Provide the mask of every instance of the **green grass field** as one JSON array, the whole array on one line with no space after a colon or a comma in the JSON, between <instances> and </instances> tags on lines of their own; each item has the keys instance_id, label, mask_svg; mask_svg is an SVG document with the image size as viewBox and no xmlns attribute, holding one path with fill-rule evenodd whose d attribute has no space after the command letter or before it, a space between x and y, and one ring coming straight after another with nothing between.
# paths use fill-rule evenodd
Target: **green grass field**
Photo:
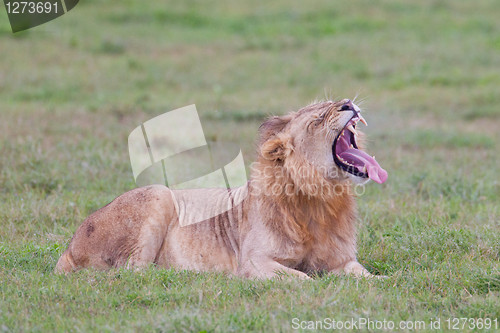
<instances>
[{"instance_id":1,"label":"green grass field","mask_svg":"<svg viewBox=\"0 0 500 333\"><path fill-rule=\"evenodd\" d=\"M0 10L0 331L44 331L288 331L294 328L291 320L360 319L426 322L426 332L432 319L441 318L441 329L447 329L445 319L457 317L500 319L500 144L500 2L496 0L459 1L447 0L425 0L405 3L395 0L313 1L191 1L163 2L84 0L65 16L28 31L12 35L3 4ZM251 281L219 275L156 269L141 272L117 271L104 272L84 271L66 277L53 274L55 263L84 217L135 186L128 157L127 136L140 123L172 109L196 103L208 139L233 141L242 147L247 165L253 160L257 128L267 115L288 113L318 98L352 98L357 94L363 101L370 150L390 175L385 185L371 184L359 199L359 261L372 272L391 276L385 281L326 276L310 281Z\"/></svg>"}]
</instances>

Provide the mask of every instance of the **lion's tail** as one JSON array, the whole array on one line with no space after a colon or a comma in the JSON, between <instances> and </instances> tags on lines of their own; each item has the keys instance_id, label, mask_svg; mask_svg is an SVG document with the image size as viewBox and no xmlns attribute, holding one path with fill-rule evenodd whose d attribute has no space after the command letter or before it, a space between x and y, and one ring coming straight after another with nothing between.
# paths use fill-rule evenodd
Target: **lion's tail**
<instances>
[{"instance_id":1,"label":"lion's tail","mask_svg":"<svg viewBox=\"0 0 500 333\"><path fill-rule=\"evenodd\" d=\"M74 262L69 247L62 255L59 259L57 263L54 271L58 274L66 274L71 272L75 270L76 266Z\"/></svg>"}]
</instances>

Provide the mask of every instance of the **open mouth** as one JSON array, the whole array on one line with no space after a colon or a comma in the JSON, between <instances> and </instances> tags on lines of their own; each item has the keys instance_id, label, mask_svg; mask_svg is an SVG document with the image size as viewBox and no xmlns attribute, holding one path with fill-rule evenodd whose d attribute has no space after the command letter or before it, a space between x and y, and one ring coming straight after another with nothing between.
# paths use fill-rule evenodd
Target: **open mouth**
<instances>
[{"instance_id":1,"label":"open mouth","mask_svg":"<svg viewBox=\"0 0 500 333\"><path fill-rule=\"evenodd\" d=\"M356 137L357 133L355 129L357 123L360 121L366 125L367 123L358 112L345 126L335 140L332 147L333 157L337 166L346 172L362 178L369 178L378 183L384 183L387 179L388 176L386 171L382 168L374 158L358 148L356 141Z\"/></svg>"}]
</instances>

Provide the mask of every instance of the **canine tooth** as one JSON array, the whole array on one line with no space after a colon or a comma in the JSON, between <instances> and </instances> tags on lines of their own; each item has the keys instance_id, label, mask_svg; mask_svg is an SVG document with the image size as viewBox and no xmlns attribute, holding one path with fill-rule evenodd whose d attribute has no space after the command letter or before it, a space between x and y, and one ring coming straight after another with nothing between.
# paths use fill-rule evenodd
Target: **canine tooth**
<instances>
[{"instance_id":1,"label":"canine tooth","mask_svg":"<svg viewBox=\"0 0 500 333\"><path fill-rule=\"evenodd\" d=\"M353 133L353 134L357 135L357 133L353 126L351 125L353 124L349 124L347 127L347 129Z\"/></svg>"},{"instance_id":2,"label":"canine tooth","mask_svg":"<svg viewBox=\"0 0 500 333\"><path fill-rule=\"evenodd\" d=\"M362 171L364 173L368 172L367 171L367 169L366 165L364 165Z\"/></svg>"},{"instance_id":3,"label":"canine tooth","mask_svg":"<svg viewBox=\"0 0 500 333\"><path fill-rule=\"evenodd\" d=\"M353 144L352 145L351 143L350 148L354 149Z\"/></svg>"},{"instance_id":4,"label":"canine tooth","mask_svg":"<svg viewBox=\"0 0 500 333\"><path fill-rule=\"evenodd\" d=\"M360 115L362 114L358 114L359 120L366 126L368 126L367 121Z\"/></svg>"}]
</instances>

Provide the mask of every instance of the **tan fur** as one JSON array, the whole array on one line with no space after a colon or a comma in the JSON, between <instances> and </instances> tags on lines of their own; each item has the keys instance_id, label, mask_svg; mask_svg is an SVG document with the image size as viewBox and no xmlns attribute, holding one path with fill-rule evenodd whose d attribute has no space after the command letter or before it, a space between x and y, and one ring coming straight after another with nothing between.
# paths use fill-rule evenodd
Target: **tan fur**
<instances>
[{"instance_id":1,"label":"tan fur","mask_svg":"<svg viewBox=\"0 0 500 333\"><path fill-rule=\"evenodd\" d=\"M333 161L331 149L333 141L354 113L338 111L345 101L336 102L329 101L314 104L282 117L272 117L261 126L257 161L252 167L251 178L247 185L248 196L231 210L199 223L183 226L179 218L182 207L194 193L216 200L223 189L173 190L157 185L134 189L120 196L112 202L89 216L78 228L69 246L57 263L56 272L69 272L88 267L103 269L122 267L139 268L153 263L159 266L202 271L222 271L246 277L271 278L283 273L307 279L309 273L321 271L337 273L345 272L361 276L371 275L356 261L356 208L348 175L338 169ZM234 194L242 189L234 189Z\"/></svg>"}]
</instances>

